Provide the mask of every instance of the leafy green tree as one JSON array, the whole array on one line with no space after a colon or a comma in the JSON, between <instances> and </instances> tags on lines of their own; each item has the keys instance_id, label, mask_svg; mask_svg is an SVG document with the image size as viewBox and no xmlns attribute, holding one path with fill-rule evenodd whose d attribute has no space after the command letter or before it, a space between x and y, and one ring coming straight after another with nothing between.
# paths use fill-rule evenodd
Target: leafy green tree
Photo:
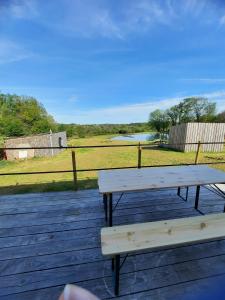
<instances>
[{"instance_id":1,"label":"leafy green tree","mask_svg":"<svg viewBox=\"0 0 225 300\"><path fill-rule=\"evenodd\" d=\"M11 118L6 118L8 119L3 119L4 129L3 134L1 135L6 136L20 136L25 134L24 126L22 122L20 120Z\"/></svg>"},{"instance_id":2,"label":"leafy green tree","mask_svg":"<svg viewBox=\"0 0 225 300\"><path fill-rule=\"evenodd\" d=\"M187 110L188 116L191 121L199 122L204 121L210 121L215 117L216 111L216 103L210 103L207 98L201 97L190 97L192 98L187 98L183 100L184 105L188 108Z\"/></svg>"},{"instance_id":3,"label":"leafy green tree","mask_svg":"<svg viewBox=\"0 0 225 300\"><path fill-rule=\"evenodd\" d=\"M35 133L43 133L48 132L51 128L54 132L57 128L56 124L54 120L47 112L43 106L35 98L8 94L0 94L0 134L4 136L16 136L27 135Z\"/></svg>"},{"instance_id":4,"label":"leafy green tree","mask_svg":"<svg viewBox=\"0 0 225 300\"><path fill-rule=\"evenodd\" d=\"M159 133L164 133L168 131L170 123L170 121L166 112L158 109L150 113L149 120L149 124L151 128L155 130Z\"/></svg>"},{"instance_id":5,"label":"leafy green tree","mask_svg":"<svg viewBox=\"0 0 225 300\"><path fill-rule=\"evenodd\" d=\"M187 122L212 122L215 120L216 112L216 103L212 103L208 101L208 99L201 97L192 97L190 98L186 98L177 105L173 106L169 109L167 110L167 114L169 117L172 125L174 125Z\"/></svg>"},{"instance_id":6,"label":"leafy green tree","mask_svg":"<svg viewBox=\"0 0 225 300\"><path fill-rule=\"evenodd\" d=\"M216 118L216 122L225 123L225 111L223 111L217 115Z\"/></svg>"}]
</instances>

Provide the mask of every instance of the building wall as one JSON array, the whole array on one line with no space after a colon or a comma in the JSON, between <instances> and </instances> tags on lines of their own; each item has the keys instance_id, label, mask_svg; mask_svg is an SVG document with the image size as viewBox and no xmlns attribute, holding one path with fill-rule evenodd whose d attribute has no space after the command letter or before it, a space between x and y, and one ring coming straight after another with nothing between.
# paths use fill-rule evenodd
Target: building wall
<instances>
[{"instance_id":1,"label":"building wall","mask_svg":"<svg viewBox=\"0 0 225 300\"><path fill-rule=\"evenodd\" d=\"M203 143L212 142L224 142L225 128L225 123L185 123L187 124L182 124L174 126L171 128L169 136L169 144L174 144L174 146L170 146L171 148L187 152L193 151L197 151L197 145L188 145L180 146L176 145L180 142L181 143L198 143L198 141ZM208 144L202 145L201 151L206 152L219 152L223 150L223 144Z\"/></svg>"},{"instance_id":2,"label":"building wall","mask_svg":"<svg viewBox=\"0 0 225 300\"><path fill-rule=\"evenodd\" d=\"M186 141L187 128L187 124L185 123L182 124L174 126L171 127L169 134L169 138L168 143L170 144L174 144L171 146L168 147L181 151L183 151L185 150L185 146L183 145Z\"/></svg>"},{"instance_id":3,"label":"building wall","mask_svg":"<svg viewBox=\"0 0 225 300\"><path fill-rule=\"evenodd\" d=\"M10 148L31 147L29 148L36 147L51 147L51 146L55 147L60 146L59 143L59 138L61 138L61 146L67 146L67 141L66 132L59 132L57 133L47 134L30 136L26 137L12 138L7 139L5 142L5 148ZM52 156L57 154L63 150L64 149L30 149L26 150L6 150L6 155L8 160L20 159L25 158L39 157L48 156Z\"/></svg>"}]
</instances>

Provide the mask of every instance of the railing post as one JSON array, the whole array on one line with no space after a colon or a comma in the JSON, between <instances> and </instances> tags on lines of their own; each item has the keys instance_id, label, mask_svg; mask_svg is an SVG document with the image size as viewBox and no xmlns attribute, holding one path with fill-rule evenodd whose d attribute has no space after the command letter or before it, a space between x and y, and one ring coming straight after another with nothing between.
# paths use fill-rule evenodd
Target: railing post
<instances>
[{"instance_id":1,"label":"railing post","mask_svg":"<svg viewBox=\"0 0 225 300\"><path fill-rule=\"evenodd\" d=\"M139 141L138 152L138 168L141 168L141 159L142 149Z\"/></svg>"},{"instance_id":2,"label":"railing post","mask_svg":"<svg viewBox=\"0 0 225 300\"><path fill-rule=\"evenodd\" d=\"M76 191L77 189L77 175L76 164L76 160L75 151L70 152L72 153L72 163L73 171L73 175L74 187Z\"/></svg>"},{"instance_id":3,"label":"railing post","mask_svg":"<svg viewBox=\"0 0 225 300\"><path fill-rule=\"evenodd\" d=\"M200 140L198 143L196 154L195 161L195 165L199 164L198 163L199 156L201 144Z\"/></svg>"}]
</instances>

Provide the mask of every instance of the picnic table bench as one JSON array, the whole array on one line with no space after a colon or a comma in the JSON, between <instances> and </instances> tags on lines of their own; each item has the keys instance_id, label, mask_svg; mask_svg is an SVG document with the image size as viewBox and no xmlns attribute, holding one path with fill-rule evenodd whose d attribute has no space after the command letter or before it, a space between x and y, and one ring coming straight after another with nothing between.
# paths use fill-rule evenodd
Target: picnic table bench
<instances>
[{"instance_id":1,"label":"picnic table bench","mask_svg":"<svg viewBox=\"0 0 225 300\"><path fill-rule=\"evenodd\" d=\"M113 226L113 212L125 192L162 189L171 188L177 188L179 197L181 188L187 188L186 199L187 201L188 191L188 187L192 186L196 186L195 203L194 208L201 213L201 212L198 208L199 203L200 187L206 185L211 185L215 187L220 195L225 198L225 193L216 186L216 184L223 183L225 182L225 172L203 165L194 165L190 166L157 167L137 169L108 170L100 171L98 178L99 191L103 196L103 200L105 212L105 218L108 226ZM121 196L113 208L113 193L117 193L121 193Z\"/></svg>"},{"instance_id":2,"label":"picnic table bench","mask_svg":"<svg viewBox=\"0 0 225 300\"><path fill-rule=\"evenodd\" d=\"M101 228L101 240L102 254L112 258L112 268L114 280L114 289L115 295L119 296L120 270L128 254L137 251L159 249L168 247L200 242L223 238L225 237L225 213L220 213L218 214L213 214L209 215L169 220L127 225ZM123 262L121 265L120 258L121 254L126 254Z\"/></svg>"}]
</instances>

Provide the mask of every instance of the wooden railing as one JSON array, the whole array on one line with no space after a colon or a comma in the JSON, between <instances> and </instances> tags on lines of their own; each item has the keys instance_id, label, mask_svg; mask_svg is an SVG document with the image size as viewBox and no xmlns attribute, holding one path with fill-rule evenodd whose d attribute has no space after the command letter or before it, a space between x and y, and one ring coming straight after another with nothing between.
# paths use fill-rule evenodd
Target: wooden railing
<instances>
[{"instance_id":1,"label":"wooden railing","mask_svg":"<svg viewBox=\"0 0 225 300\"><path fill-rule=\"evenodd\" d=\"M173 144L163 143L164 148L172 148L173 146L190 145L197 145L197 148L195 156L195 160L191 163L170 164L148 165L142 165L142 151L147 149L162 145L162 143L146 144L140 144L142 143L134 144L128 144L106 145L98 145L76 146L64 146L44 147L46 146L40 147L32 147L0 148L1 151L12 150L48 149L72 149L71 154L72 170L58 170L42 171L22 172L18 172L0 173L0 176L9 176L22 175L43 174L66 173L73 173L74 188L77 189L78 187L77 173L80 172L107 170L121 169L134 168L159 167L189 165L207 165L224 164L225 161L213 162L207 162L199 163L199 158L200 150L202 145L214 145L216 144L225 145L225 142L199 142L197 143L179 143ZM133 166L104 168L99 168L79 169L77 168L76 155L75 149L101 148L114 148L116 147L137 147L137 166Z\"/></svg>"}]
</instances>

